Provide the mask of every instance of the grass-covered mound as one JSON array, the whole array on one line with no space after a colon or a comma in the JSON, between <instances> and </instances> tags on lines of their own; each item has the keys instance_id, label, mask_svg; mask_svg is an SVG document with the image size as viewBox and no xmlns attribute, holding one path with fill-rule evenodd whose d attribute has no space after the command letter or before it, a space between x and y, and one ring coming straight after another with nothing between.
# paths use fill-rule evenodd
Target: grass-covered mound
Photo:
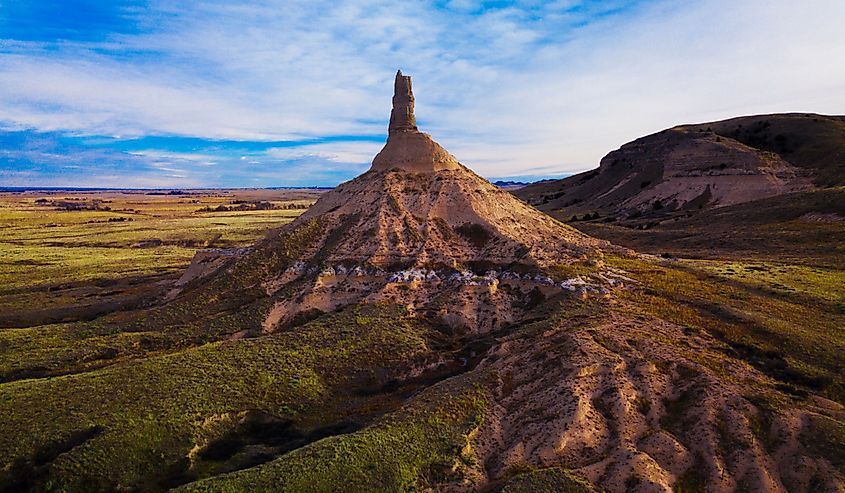
<instances>
[{"instance_id":1,"label":"grass-covered mound","mask_svg":"<svg viewBox=\"0 0 845 493\"><path fill-rule=\"evenodd\" d=\"M326 316L292 331L251 339L212 343L171 354L150 357L91 372L60 377L11 382L0 386L0 419L5 429L17 431L0 435L0 455L4 461L0 485L13 488L32 487L58 491L92 491L132 487L154 492L194 478L198 471L192 466L198 451L231 428L233 413L256 409L276 418L293 419L303 430L346 418L355 411L355 386L376 386L429 351L424 337L427 329L414 321L402 307L384 305L370 305Z\"/></svg>"},{"instance_id":2,"label":"grass-covered mound","mask_svg":"<svg viewBox=\"0 0 845 493\"><path fill-rule=\"evenodd\" d=\"M373 426L351 434L328 438L287 454L272 462L253 468L211 478L182 487L179 491L196 493L205 492L321 492L423 491L437 483L460 476L462 469L475 466L475 459L467 441L484 419L487 403L482 387L473 385L482 377L474 376L447 381L427 390L412 400L409 405Z\"/></svg>"}]
</instances>

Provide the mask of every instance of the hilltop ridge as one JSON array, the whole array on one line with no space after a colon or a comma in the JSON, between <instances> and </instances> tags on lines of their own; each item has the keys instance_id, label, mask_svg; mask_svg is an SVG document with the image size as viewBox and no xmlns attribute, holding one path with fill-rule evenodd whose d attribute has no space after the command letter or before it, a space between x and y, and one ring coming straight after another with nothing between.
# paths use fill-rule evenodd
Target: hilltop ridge
<instances>
[{"instance_id":1,"label":"hilltop ridge","mask_svg":"<svg viewBox=\"0 0 845 493\"><path fill-rule=\"evenodd\" d=\"M635 140L608 154L602 159L598 168L569 177L530 185L514 191L517 196L556 217L569 220L572 216L597 212L603 218L610 216L616 221L672 215L694 214L699 211L735 205L780 195L845 184L845 117L809 114L777 114L735 118L718 122L678 126Z\"/></svg>"}]
</instances>

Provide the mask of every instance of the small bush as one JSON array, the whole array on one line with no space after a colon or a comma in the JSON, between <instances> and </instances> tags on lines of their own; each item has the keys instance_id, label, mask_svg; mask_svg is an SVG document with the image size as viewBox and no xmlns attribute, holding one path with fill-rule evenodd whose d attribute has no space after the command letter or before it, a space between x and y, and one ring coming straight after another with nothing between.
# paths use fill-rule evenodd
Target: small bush
<instances>
[{"instance_id":1,"label":"small bush","mask_svg":"<svg viewBox=\"0 0 845 493\"><path fill-rule=\"evenodd\" d=\"M456 232L467 240L471 244L476 247L482 247L486 245L492 237L489 231L482 225L474 223L466 223L454 229Z\"/></svg>"}]
</instances>

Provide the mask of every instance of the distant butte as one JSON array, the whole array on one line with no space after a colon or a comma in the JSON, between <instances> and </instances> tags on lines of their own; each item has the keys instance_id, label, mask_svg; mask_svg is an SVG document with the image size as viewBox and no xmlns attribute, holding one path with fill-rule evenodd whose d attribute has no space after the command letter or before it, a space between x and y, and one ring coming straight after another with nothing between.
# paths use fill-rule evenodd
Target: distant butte
<instances>
[{"instance_id":1,"label":"distant butte","mask_svg":"<svg viewBox=\"0 0 845 493\"><path fill-rule=\"evenodd\" d=\"M401 69L395 76L393 103L389 125L388 140L384 147L374 159L371 170L386 170L395 169L419 173L429 173L443 170L456 169L460 167L457 159L436 142L427 134L420 132L417 127L414 112L414 98L412 90L411 77L402 74Z\"/></svg>"}]
</instances>

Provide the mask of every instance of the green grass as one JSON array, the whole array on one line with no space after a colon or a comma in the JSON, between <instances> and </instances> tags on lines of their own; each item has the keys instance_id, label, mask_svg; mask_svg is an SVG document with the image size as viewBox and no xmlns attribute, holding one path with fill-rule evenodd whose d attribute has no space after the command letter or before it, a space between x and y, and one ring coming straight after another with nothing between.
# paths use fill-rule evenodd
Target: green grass
<instances>
[{"instance_id":1,"label":"green grass","mask_svg":"<svg viewBox=\"0 0 845 493\"><path fill-rule=\"evenodd\" d=\"M428 352L424 336L427 329L414 322L403 308L380 304L334 314L312 322L295 331L258 338L208 344L176 353L154 356L95 371L62 377L18 381L0 385L0 420L6 429L28 431L0 435L0 457L4 458L7 478L13 463L34 464L41 453L67 441L72 434L96 426L104 432L51 459L48 473L37 481L43 488L55 491L94 490L135 486L155 491L168 470L183 462L191 449L210 440L204 423L215 417L242 410L259 409L276 416L288 416L302 421L305 426L328 422L354 410L343 407L355 401L335 402L356 383L377 384L385 368L397 368Z\"/></svg>"},{"instance_id":2,"label":"green grass","mask_svg":"<svg viewBox=\"0 0 845 493\"><path fill-rule=\"evenodd\" d=\"M828 303L820 302L814 298L785 296L761 291L758 283L728 282L707 272L690 269L688 263L652 262L630 258L608 257L607 262L628 272L642 284L638 289L622 291L619 296L627 302L621 308L634 313L658 317L682 325L710 332L728 343L734 349L734 355L743 357L763 371L789 385L794 385L845 403L845 370L841 356L845 350L845 316Z\"/></svg>"},{"instance_id":3,"label":"green grass","mask_svg":"<svg viewBox=\"0 0 845 493\"><path fill-rule=\"evenodd\" d=\"M423 393L407 407L391 415L375 425L355 433L328 438L287 454L272 462L256 467L190 484L178 490L188 492L362 492L381 491L386 492L425 491L440 482L461 477L462 471L475 466L474 455L469 447L469 438L483 421L487 406L486 394L479 387L471 387L472 377L457 382L446 382Z\"/></svg>"},{"instance_id":4,"label":"green grass","mask_svg":"<svg viewBox=\"0 0 845 493\"><path fill-rule=\"evenodd\" d=\"M518 474L508 481L499 493L556 493L560 492L573 493L594 493L598 491L587 481L575 475L564 468L552 467L553 468L534 469Z\"/></svg>"},{"instance_id":5,"label":"green grass","mask_svg":"<svg viewBox=\"0 0 845 493\"><path fill-rule=\"evenodd\" d=\"M199 248L248 246L263 236L268 229L291 222L303 209L281 209L229 212L196 212L202 207L227 203L241 195L248 197L252 191L236 191L235 194L207 193L188 196L150 196L138 193L101 192L95 195L66 193L60 196L90 200L98 197L109 201L110 211L66 211L35 203L37 195L0 194L0 311L30 311L79 305L81 300L92 302L133 294L140 289L127 284L127 280L146 281L146 277L178 276ZM132 248L138 243L153 239L162 240L160 247ZM284 192L279 192L275 204L311 203L300 199L284 200ZM125 222L109 222L110 219L132 219Z\"/></svg>"},{"instance_id":6,"label":"green grass","mask_svg":"<svg viewBox=\"0 0 845 493\"><path fill-rule=\"evenodd\" d=\"M556 281L578 277L589 277L597 273L601 270L595 261L576 261L571 263L561 263L550 266L547 270L547 274Z\"/></svg>"},{"instance_id":7,"label":"green grass","mask_svg":"<svg viewBox=\"0 0 845 493\"><path fill-rule=\"evenodd\" d=\"M276 294L275 298L268 297L259 283L273 272L281 272L322 234L322 224L317 221L308 221L295 229L274 233L267 246L242 259L236 266L187 289L182 295L164 305L132 312L116 313L91 321L0 331L0 377L6 381L21 378L59 375L89 370L152 354L184 349L225 338L242 331L260 332L262 321L275 299L290 294L290 289Z\"/></svg>"},{"instance_id":8,"label":"green grass","mask_svg":"<svg viewBox=\"0 0 845 493\"><path fill-rule=\"evenodd\" d=\"M689 261L692 266L731 280L738 281L751 286L785 295L800 294L823 301L837 304L845 302L845 270L829 268L771 262L735 261L705 261Z\"/></svg>"}]
</instances>

